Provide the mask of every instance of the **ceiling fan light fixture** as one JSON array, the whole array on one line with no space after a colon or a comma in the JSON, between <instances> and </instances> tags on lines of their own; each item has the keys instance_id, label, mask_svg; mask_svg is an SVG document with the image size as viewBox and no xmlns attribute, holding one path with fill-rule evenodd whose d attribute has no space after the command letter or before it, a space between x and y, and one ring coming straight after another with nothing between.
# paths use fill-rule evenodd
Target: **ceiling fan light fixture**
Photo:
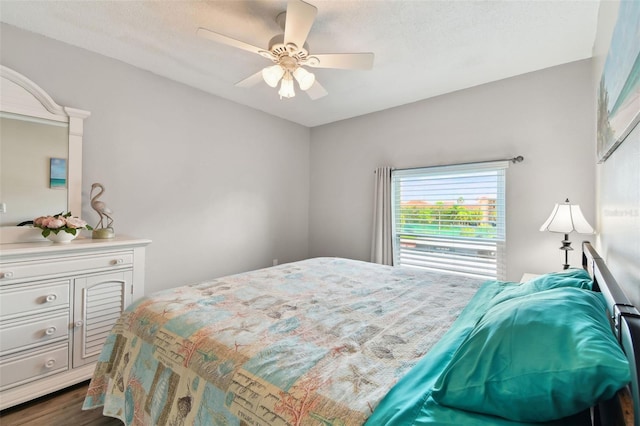
<instances>
[{"instance_id":1,"label":"ceiling fan light fixture","mask_svg":"<svg viewBox=\"0 0 640 426\"><path fill-rule=\"evenodd\" d=\"M262 76L265 82L271 87L275 88L280 80L283 76L285 72L284 68L278 64L271 66L267 67L262 70Z\"/></svg>"},{"instance_id":2,"label":"ceiling fan light fixture","mask_svg":"<svg viewBox=\"0 0 640 426\"><path fill-rule=\"evenodd\" d=\"M308 95L311 100L315 100L327 95L327 92L307 68L328 68L358 70L367 70L373 67L374 54L370 52L354 53L330 53L310 55L307 39L316 18L318 9L306 0L286 0L286 10L277 16L276 21L283 32L272 37L269 42L266 49L245 42L201 27L197 31L198 36L209 39L214 42L257 54L271 61L270 66L265 67L246 78L235 83L235 87L251 87L263 80L272 88L277 88L280 83L278 92L281 99L295 97L294 79L298 82L298 87Z\"/></svg>"},{"instance_id":3,"label":"ceiling fan light fixture","mask_svg":"<svg viewBox=\"0 0 640 426\"><path fill-rule=\"evenodd\" d=\"M305 69L301 67L298 67L293 71L293 75L298 82L301 90L305 91L309 89L313 85L315 81L315 75L309 72Z\"/></svg>"},{"instance_id":4,"label":"ceiling fan light fixture","mask_svg":"<svg viewBox=\"0 0 640 426\"><path fill-rule=\"evenodd\" d=\"M286 71L281 81L281 86L279 92L280 98L291 98L295 96L293 80L289 71Z\"/></svg>"}]
</instances>

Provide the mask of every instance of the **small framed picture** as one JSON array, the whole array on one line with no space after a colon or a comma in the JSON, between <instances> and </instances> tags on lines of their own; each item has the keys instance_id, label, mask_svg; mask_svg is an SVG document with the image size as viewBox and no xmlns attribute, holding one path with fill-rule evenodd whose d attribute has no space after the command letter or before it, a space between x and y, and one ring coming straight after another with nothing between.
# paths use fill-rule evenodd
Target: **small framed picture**
<instances>
[{"instance_id":1,"label":"small framed picture","mask_svg":"<svg viewBox=\"0 0 640 426\"><path fill-rule=\"evenodd\" d=\"M50 158L50 188L55 189L61 189L66 188L67 184L67 160L63 158Z\"/></svg>"}]
</instances>

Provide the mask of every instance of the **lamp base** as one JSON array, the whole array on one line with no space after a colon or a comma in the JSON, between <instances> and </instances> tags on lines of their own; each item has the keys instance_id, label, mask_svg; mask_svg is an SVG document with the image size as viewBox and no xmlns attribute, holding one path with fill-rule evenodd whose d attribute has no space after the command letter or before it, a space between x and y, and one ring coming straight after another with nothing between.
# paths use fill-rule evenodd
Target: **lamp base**
<instances>
[{"instance_id":1,"label":"lamp base","mask_svg":"<svg viewBox=\"0 0 640 426\"><path fill-rule=\"evenodd\" d=\"M563 265L563 270L567 270L570 266L568 262L568 251L572 251L573 249L571 246L571 242L568 238L568 234L564 234L564 240L560 241L562 242L562 247L560 247L560 250L563 250L565 253L565 262Z\"/></svg>"}]
</instances>

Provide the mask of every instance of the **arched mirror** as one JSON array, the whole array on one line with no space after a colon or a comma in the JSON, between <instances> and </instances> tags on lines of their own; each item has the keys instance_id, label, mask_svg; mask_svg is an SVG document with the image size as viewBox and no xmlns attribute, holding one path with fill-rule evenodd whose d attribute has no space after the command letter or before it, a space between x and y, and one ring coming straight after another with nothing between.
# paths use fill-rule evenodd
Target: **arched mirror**
<instances>
[{"instance_id":1,"label":"arched mirror","mask_svg":"<svg viewBox=\"0 0 640 426\"><path fill-rule=\"evenodd\" d=\"M0 145L0 242L5 243L33 241L39 239L39 231L19 225L40 216L70 211L75 215L81 215L82 154L83 120L89 116L90 112L57 105L43 89L21 74L0 65L0 137L2 141Z\"/></svg>"}]
</instances>

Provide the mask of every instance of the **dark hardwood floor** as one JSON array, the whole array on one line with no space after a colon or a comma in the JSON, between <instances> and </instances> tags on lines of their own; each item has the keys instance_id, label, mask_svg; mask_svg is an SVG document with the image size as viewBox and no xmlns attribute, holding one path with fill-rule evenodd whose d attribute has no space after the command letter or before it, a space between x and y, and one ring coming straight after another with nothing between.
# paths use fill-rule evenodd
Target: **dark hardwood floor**
<instances>
[{"instance_id":1,"label":"dark hardwood floor","mask_svg":"<svg viewBox=\"0 0 640 426\"><path fill-rule=\"evenodd\" d=\"M102 416L100 408L93 410L82 411L82 406L88 385L87 381L71 387L20 405L9 408L0 412L0 426L7 426L81 426L85 425L98 426L122 426L122 421L113 418Z\"/></svg>"}]
</instances>

